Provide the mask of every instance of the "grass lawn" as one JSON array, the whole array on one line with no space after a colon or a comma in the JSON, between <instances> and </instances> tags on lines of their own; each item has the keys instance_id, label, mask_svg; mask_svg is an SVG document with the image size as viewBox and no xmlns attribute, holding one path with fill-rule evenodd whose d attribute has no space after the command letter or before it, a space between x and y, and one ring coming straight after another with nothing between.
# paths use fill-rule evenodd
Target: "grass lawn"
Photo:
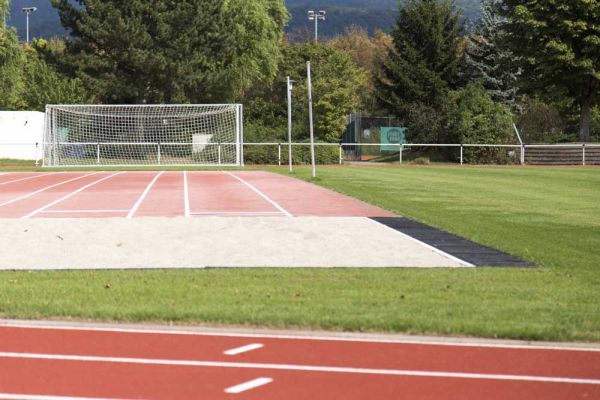
<instances>
[{"instance_id":1,"label":"grass lawn","mask_svg":"<svg viewBox=\"0 0 600 400\"><path fill-rule=\"evenodd\" d=\"M319 168L316 183L536 262L541 268L530 269L492 268L445 270L392 269L372 270L275 270L138 271L28 272L0 272L0 316L7 318L67 318L133 321L173 321L177 322L315 328L362 331L379 331L566 341L600 341L600 169L553 168L437 167L343 167ZM298 168L294 176L309 180L310 169Z\"/></svg>"}]
</instances>

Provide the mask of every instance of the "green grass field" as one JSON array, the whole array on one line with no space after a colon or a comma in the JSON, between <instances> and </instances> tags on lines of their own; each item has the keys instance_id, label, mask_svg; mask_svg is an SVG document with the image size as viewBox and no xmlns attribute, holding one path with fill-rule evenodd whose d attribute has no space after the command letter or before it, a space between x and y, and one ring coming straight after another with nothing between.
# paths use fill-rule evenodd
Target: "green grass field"
<instances>
[{"instance_id":1,"label":"green grass field","mask_svg":"<svg viewBox=\"0 0 600 400\"><path fill-rule=\"evenodd\" d=\"M129 321L153 321L282 327L321 328L336 330L373 331L565 341L600 341L600 169L555 168L437 167L340 167L319 168L318 184L359 198L387 209L531 260L541 267L532 269L492 268L449 270L387 269L375 270L298 270L254 269L248 270L162 271L11 272L0 273L0 316L7 318L62 318ZM294 176L309 180L309 168L298 168ZM272 169L284 174L284 169Z\"/></svg>"}]
</instances>

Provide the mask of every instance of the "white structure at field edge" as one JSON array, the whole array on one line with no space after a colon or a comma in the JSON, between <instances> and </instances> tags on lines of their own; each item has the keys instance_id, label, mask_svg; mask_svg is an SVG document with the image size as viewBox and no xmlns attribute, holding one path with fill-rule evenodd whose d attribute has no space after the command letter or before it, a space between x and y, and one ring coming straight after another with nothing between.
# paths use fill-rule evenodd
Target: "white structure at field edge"
<instances>
[{"instance_id":1,"label":"white structure at field edge","mask_svg":"<svg viewBox=\"0 0 600 400\"><path fill-rule=\"evenodd\" d=\"M0 159L36 160L41 158L41 146L43 137L44 113L39 112L21 111L17 112L7 111L2 111L0 114Z\"/></svg>"}]
</instances>

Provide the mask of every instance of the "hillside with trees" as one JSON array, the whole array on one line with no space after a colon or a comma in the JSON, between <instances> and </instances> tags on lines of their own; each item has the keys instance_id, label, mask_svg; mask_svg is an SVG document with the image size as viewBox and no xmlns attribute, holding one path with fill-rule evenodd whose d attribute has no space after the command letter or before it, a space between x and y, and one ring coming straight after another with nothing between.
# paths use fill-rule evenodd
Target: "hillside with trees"
<instances>
[{"instance_id":1,"label":"hillside with trees","mask_svg":"<svg viewBox=\"0 0 600 400\"><path fill-rule=\"evenodd\" d=\"M357 0L286 0L285 4L290 12L291 17L286 30L297 41L302 41L310 36L313 26L307 19L307 9L322 9L328 12L327 21L320 26L320 30L323 35L331 37L343 33L346 28L352 26L359 26L371 34L377 30L390 31L397 15L397 0L371 0L367 1ZM39 9L30 16L30 37L47 38L66 36L66 31L61 25L57 10L52 7L50 0L22 0L11 2L8 24L17 28L19 38L25 38L25 15L21 12L21 8L27 6L33 6ZM480 0L458 0L456 6L463 10L464 17L471 21L475 21L481 16L480 5Z\"/></svg>"}]
</instances>

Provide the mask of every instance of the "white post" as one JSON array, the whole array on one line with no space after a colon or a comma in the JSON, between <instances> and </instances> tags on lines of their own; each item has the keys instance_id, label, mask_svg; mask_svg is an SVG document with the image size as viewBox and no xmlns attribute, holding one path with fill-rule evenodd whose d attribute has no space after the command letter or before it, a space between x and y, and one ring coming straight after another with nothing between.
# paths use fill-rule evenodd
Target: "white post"
<instances>
[{"instance_id":1,"label":"white post","mask_svg":"<svg viewBox=\"0 0 600 400\"><path fill-rule=\"evenodd\" d=\"M310 139L311 160L312 166L312 177L315 178L316 176L316 164L315 155L314 136L313 113L312 87L310 61L307 61L308 90L309 110L309 117Z\"/></svg>"},{"instance_id":2,"label":"white post","mask_svg":"<svg viewBox=\"0 0 600 400\"><path fill-rule=\"evenodd\" d=\"M100 143L97 143L97 164L100 164Z\"/></svg>"},{"instance_id":3,"label":"white post","mask_svg":"<svg viewBox=\"0 0 600 400\"><path fill-rule=\"evenodd\" d=\"M403 146L404 148L403 144L400 144L400 149L399 160L399 164L402 165L403 163Z\"/></svg>"},{"instance_id":4,"label":"white post","mask_svg":"<svg viewBox=\"0 0 600 400\"><path fill-rule=\"evenodd\" d=\"M464 163L464 156L463 158L464 152L464 147L462 143L460 146L460 165L463 165Z\"/></svg>"},{"instance_id":5,"label":"white post","mask_svg":"<svg viewBox=\"0 0 600 400\"><path fill-rule=\"evenodd\" d=\"M157 162L160 166L161 163L161 142L157 143Z\"/></svg>"},{"instance_id":6,"label":"white post","mask_svg":"<svg viewBox=\"0 0 600 400\"><path fill-rule=\"evenodd\" d=\"M586 146L584 142L582 145L582 165L585 166L586 164Z\"/></svg>"},{"instance_id":7,"label":"white post","mask_svg":"<svg viewBox=\"0 0 600 400\"><path fill-rule=\"evenodd\" d=\"M523 143L521 146L521 154L520 161L521 165L525 165L525 146Z\"/></svg>"},{"instance_id":8,"label":"white post","mask_svg":"<svg viewBox=\"0 0 600 400\"><path fill-rule=\"evenodd\" d=\"M287 78L287 90L288 112L288 148L289 168L289 172L293 172L292 149L292 95L293 85L291 80L289 76Z\"/></svg>"},{"instance_id":9,"label":"white post","mask_svg":"<svg viewBox=\"0 0 600 400\"><path fill-rule=\"evenodd\" d=\"M342 165L343 163L343 144L340 144L339 149L339 164Z\"/></svg>"},{"instance_id":10,"label":"white post","mask_svg":"<svg viewBox=\"0 0 600 400\"><path fill-rule=\"evenodd\" d=\"M218 145L218 165L221 165L222 163L222 146L220 142Z\"/></svg>"},{"instance_id":11,"label":"white post","mask_svg":"<svg viewBox=\"0 0 600 400\"><path fill-rule=\"evenodd\" d=\"M37 167L39 164L39 144L40 143L36 142L35 147L35 166Z\"/></svg>"},{"instance_id":12,"label":"white post","mask_svg":"<svg viewBox=\"0 0 600 400\"><path fill-rule=\"evenodd\" d=\"M281 143L278 143L278 165L281 166L282 164L282 148Z\"/></svg>"}]
</instances>

